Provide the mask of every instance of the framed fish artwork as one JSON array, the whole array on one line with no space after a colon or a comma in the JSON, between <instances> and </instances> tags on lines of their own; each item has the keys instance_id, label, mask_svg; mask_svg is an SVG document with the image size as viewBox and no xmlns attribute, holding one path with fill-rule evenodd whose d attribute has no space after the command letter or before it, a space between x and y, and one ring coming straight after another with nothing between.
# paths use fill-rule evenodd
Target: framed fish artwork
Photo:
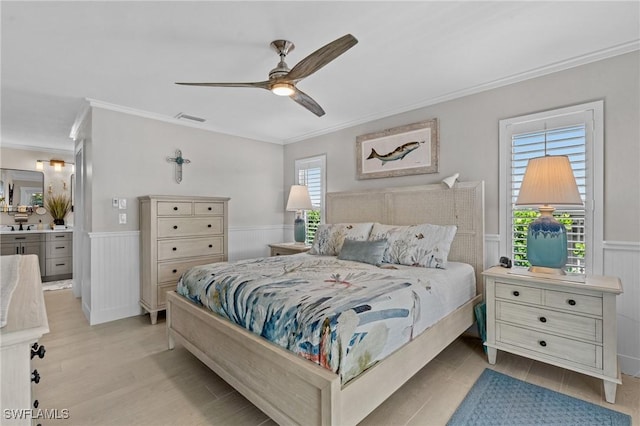
<instances>
[{"instance_id":1,"label":"framed fish artwork","mask_svg":"<svg viewBox=\"0 0 640 426\"><path fill-rule=\"evenodd\" d=\"M434 119L397 127L356 137L356 147L357 179L381 178L421 174L438 173L439 139L438 120Z\"/></svg>"}]
</instances>

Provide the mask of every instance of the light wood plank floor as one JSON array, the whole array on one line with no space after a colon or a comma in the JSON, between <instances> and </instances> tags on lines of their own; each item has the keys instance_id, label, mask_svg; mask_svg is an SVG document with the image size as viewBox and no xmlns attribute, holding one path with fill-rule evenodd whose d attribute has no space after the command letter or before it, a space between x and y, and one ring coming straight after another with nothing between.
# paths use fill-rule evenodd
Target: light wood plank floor
<instances>
[{"instance_id":1,"label":"light wood plank floor","mask_svg":"<svg viewBox=\"0 0 640 426\"><path fill-rule=\"evenodd\" d=\"M71 290L45 291L45 296L51 332L42 339L47 351L44 360L34 359L34 365L43 377L35 390L41 409L68 409L70 418L66 420L46 420L43 425L276 425L271 420L183 348L179 346L171 351L167 350L163 316L155 326L150 325L148 316L139 316L90 327L81 310L80 300L74 298ZM632 415L634 426L640 423L640 379L623 375L623 385L618 388L617 404L606 404L601 381L586 376L500 352L496 366L489 366L478 339L465 337L457 340L360 424L365 425L444 425L455 410L484 368L490 368L533 383Z\"/></svg>"}]
</instances>

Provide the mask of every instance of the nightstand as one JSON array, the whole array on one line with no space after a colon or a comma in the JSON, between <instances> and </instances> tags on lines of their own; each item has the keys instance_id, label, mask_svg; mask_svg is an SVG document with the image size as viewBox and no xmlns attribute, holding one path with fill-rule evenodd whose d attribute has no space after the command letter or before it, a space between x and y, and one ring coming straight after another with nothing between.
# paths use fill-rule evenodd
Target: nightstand
<instances>
[{"instance_id":1,"label":"nightstand","mask_svg":"<svg viewBox=\"0 0 640 426\"><path fill-rule=\"evenodd\" d=\"M617 360L617 339L616 296L622 293L622 286L619 278L602 276L579 277L530 273L527 269L494 267L482 273L485 277L485 289L488 361L495 365L497 350L501 350L592 376L603 380L606 402L615 403L617 384L621 384Z\"/></svg>"},{"instance_id":2,"label":"nightstand","mask_svg":"<svg viewBox=\"0 0 640 426\"><path fill-rule=\"evenodd\" d=\"M272 244L269 244L270 250L270 256L293 255L291 254L303 253L308 251L311 249L311 245L307 245L303 243L276 243Z\"/></svg>"}]
</instances>

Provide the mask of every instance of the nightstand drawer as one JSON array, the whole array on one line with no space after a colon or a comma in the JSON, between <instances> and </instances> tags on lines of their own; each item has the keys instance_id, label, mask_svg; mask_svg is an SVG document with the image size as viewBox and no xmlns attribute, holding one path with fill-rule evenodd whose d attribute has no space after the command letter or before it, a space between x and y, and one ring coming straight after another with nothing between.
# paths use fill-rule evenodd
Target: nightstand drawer
<instances>
[{"instance_id":1,"label":"nightstand drawer","mask_svg":"<svg viewBox=\"0 0 640 426\"><path fill-rule=\"evenodd\" d=\"M573 312L579 312L593 315L602 316L602 308L603 310L602 298L593 296L548 290L545 290L545 305L551 307L565 310Z\"/></svg>"},{"instance_id":2,"label":"nightstand drawer","mask_svg":"<svg viewBox=\"0 0 640 426\"><path fill-rule=\"evenodd\" d=\"M602 369L602 347L597 345L561 337L533 330L513 326L499 323L496 326L496 340L501 343L518 347L536 352L542 355L561 359L593 368Z\"/></svg>"},{"instance_id":3,"label":"nightstand drawer","mask_svg":"<svg viewBox=\"0 0 640 426\"><path fill-rule=\"evenodd\" d=\"M496 301L496 320L507 322L527 327L531 327L543 331L575 338L587 340L598 343L602 343L602 321L598 319L566 313L543 309L536 307L516 304L503 301Z\"/></svg>"},{"instance_id":4,"label":"nightstand drawer","mask_svg":"<svg viewBox=\"0 0 640 426\"><path fill-rule=\"evenodd\" d=\"M511 300L524 303L533 303L538 305L542 305L543 295L543 290L536 288L498 282L496 282L495 289L496 298Z\"/></svg>"}]
</instances>

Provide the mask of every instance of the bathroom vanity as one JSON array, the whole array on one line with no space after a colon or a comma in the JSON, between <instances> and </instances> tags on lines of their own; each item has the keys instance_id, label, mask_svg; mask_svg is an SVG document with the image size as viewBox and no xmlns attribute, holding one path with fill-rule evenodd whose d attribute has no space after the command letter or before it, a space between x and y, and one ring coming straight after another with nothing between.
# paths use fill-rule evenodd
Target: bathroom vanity
<instances>
[{"instance_id":1,"label":"bathroom vanity","mask_svg":"<svg viewBox=\"0 0 640 426\"><path fill-rule=\"evenodd\" d=\"M0 255L21 255L34 254L38 256L40 270L43 282L50 281L68 279L72 278L72 237L73 235L71 229L65 230L30 230L0 231Z\"/></svg>"}]
</instances>

